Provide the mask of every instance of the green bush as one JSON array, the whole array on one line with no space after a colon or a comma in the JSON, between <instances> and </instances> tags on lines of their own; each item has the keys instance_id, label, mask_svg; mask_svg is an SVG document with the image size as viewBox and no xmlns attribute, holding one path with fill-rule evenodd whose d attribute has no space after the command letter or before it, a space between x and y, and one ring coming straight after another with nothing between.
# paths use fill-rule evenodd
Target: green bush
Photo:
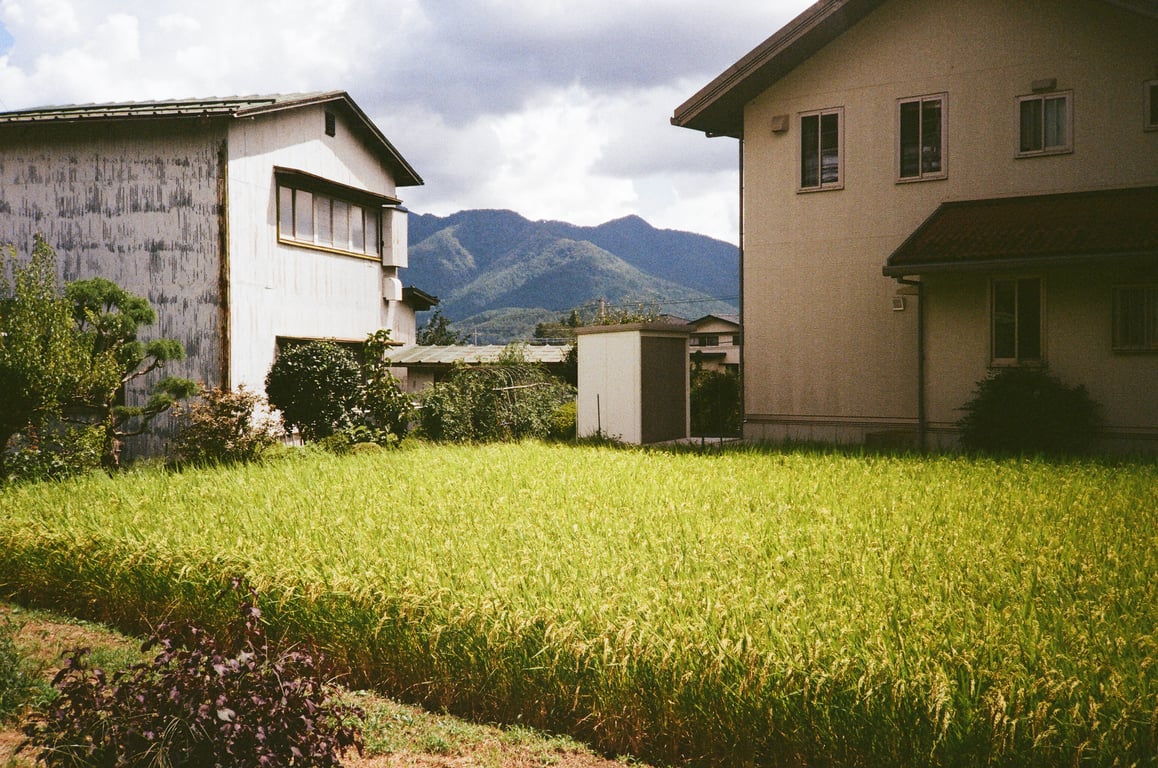
<instances>
[{"instance_id":1,"label":"green bush","mask_svg":"<svg viewBox=\"0 0 1158 768\"><path fill-rule=\"evenodd\" d=\"M574 388L555 379L541 366L518 362L504 362L480 367L457 367L447 381L433 385L424 392L420 412L420 428L424 435L434 440L456 442L489 441L547 437L551 431L556 408L575 397Z\"/></svg>"},{"instance_id":2,"label":"green bush","mask_svg":"<svg viewBox=\"0 0 1158 768\"><path fill-rule=\"evenodd\" d=\"M5 461L9 480L29 482L45 480L61 480L100 468L102 455L103 431L99 425L78 425L55 422L40 430L30 428L13 438Z\"/></svg>"},{"instance_id":3,"label":"green bush","mask_svg":"<svg viewBox=\"0 0 1158 768\"><path fill-rule=\"evenodd\" d=\"M705 370L698 368L691 373L690 411L691 435L719 437L739 435L741 426L741 413L740 380L738 374L724 371Z\"/></svg>"},{"instance_id":4,"label":"green bush","mask_svg":"<svg viewBox=\"0 0 1158 768\"><path fill-rule=\"evenodd\" d=\"M1069 387L1043 368L1012 367L998 369L977 384L971 399L961 408L966 413L957 423L961 444L966 450L1003 454L1043 454L1062 455L1083 453L1090 449L1101 423L1101 409L1082 385Z\"/></svg>"},{"instance_id":5,"label":"green bush","mask_svg":"<svg viewBox=\"0 0 1158 768\"><path fill-rule=\"evenodd\" d=\"M266 377L266 392L270 404L280 411L287 428L298 429L306 440L317 441L351 425L351 415L360 402L361 371L358 363L350 352L333 342L315 341L289 347L278 355Z\"/></svg>"},{"instance_id":6,"label":"green bush","mask_svg":"<svg viewBox=\"0 0 1158 768\"><path fill-rule=\"evenodd\" d=\"M269 447L280 441L283 433L272 420L258 414L265 404L265 399L241 386L235 392L215 387L201 391L199 400L186 407L177 406L176 415L181 425L173 445L177 458L182 461L205 464L245 462L257 459Z\"/></svg>"},{"instance_id":7,"label":"green bush","mask_svg":"<svg viewBox=\"0 0 1158 768\"><path fill-rule=\"evenodd\" d=\"M552 415L549 431L549 437L558 440L573 440L577 433L577 401L570 400L557 407Z\"/></svg>"}]
</instances>

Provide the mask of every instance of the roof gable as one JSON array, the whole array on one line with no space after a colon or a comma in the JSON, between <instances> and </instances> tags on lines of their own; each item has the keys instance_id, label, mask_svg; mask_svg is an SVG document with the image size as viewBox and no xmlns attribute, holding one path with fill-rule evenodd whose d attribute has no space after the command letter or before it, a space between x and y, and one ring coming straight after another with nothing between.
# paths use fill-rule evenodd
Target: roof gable
<instances>
[{"instance_id":1,"label":"roof gable","mask_svg":"<svg viewBox=\"0 0 1158 768\"><path fill-rule=\"evenodd\" d=\"M887 1L885 0L819 0L710 82L694 95L676 108L670 121L673 125L701 131L710 136L741 138L745 105ZM1099 0L1123 9L1153 18L1158 18L1158 0Z\"/></svg>"},{"instance_id":2,"label":"roof gable","mask_svg":"<svg viewBox=\"0 0 1158 768\"><path fill-rule=\"evenodd\" d=\"M344 90L311 93L260 95L74 105L44 107L0 113L0 125L72 124L93 121L124 121L202 119L210 118L237 119L255 118L283 111L324 104L343 113L359 136L394 173L396 186L414 186L423 184L422 179L372 121Z\"/></svg>"}]
</instances>

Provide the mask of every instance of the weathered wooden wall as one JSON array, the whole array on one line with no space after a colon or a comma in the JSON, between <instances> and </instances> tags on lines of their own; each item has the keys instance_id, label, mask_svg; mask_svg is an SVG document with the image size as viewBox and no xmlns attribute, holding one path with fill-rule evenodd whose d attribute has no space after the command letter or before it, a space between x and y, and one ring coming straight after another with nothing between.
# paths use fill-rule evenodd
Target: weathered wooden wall
<instances>
[{"instance_id":1,"label":"weathered wooden wall","mask_svg":"<svg viewBox=\"0 0 1158 768\"><path fill-rule=\"evenodd\" d=\"M184 343L188 359L168 365L164 373L188 377L211 386L223 384L223 315L220 217L223 211L224 125L187 121L161 123L153 121L107 125L59 125L7 126L0 133L0 242L14 243L22 254L30 250L34 234L40 232L58 252L61 276L66 282L100 275L149 300L157 311L159 322L142 330L142 338L173 337ZM162 447L169 427L163 423L158 434L131 442L129 454L154 453ZM130 403L139 400L156 376L129 392Z\"/></svg>"}]
</instances>

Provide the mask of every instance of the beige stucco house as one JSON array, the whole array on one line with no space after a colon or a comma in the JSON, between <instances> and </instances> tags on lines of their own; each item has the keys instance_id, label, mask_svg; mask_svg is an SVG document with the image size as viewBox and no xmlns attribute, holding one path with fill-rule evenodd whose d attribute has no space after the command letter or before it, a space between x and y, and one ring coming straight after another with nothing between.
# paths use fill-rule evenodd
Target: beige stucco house
<instances>
[{"instance_id":1,"label":"beige stucco house","mask_svg":"<svg viewBox=\"0 0 1158 768\"><path fill-rule=\"evenodd\" d=\"M742 339L738 315L721 315L709 314L689 322L691 333L689 339L690 359L693 367L698 366L705 370L738 373L740 369L740 354Z\"/></svg>"},{"instance_id":2,"label":"beige stucco house","mask_svg":"<svg viewBox=\"0 0 1158 768\"><path fill-rule=\"evenodd\" d=\"M189 357L165 371L214 386L260 390L281 340L328 339L358 343L380 327L390 329L395 341L413 343L416 324L399 276L407 264L406 214L396 190L423 181L346 92L305 94L56 107L0 113L0 239L26 252L38 231L57 250L65 281L101 275L149 299L158 312L158 322L144 331L148 337L172 337L182 341Z\"/></svg>"},{"instance_id":3,"label":"beige stucco house","mask_svg":"<svg viewBox=\"0 0 1158 768\"><path fill-rule=\"evenodd\" d=\"M1107 446L1158 451L1158 135L1158 2L1145 0L824 0L813 5L675 110L674 125L741 140L743 369L746 437L854 442L902 433L932 446L954 444L954 425L975 384L997 365L1045 365L1068 384L1083 384L1104 407Z\"/></svg>"}]
</instances>

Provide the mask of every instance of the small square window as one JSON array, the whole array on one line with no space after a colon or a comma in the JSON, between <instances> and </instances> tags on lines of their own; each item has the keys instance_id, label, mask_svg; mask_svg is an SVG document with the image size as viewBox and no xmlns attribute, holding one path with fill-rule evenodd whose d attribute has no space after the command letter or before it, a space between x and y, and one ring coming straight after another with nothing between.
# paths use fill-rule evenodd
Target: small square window
<instances>
[{"instance_id":1,"label":"small square window","mask_svg":"<svg viewBox=\"0 0 1158 768\"><path fill-rule=\"evenodd\" d=\"M1018 99L1020 123L1018 157L1025 157L1072 152L1072 113L1070 92L1025 95Z\"/></svg>"},{"instance_id":2,"label":"small square window","mask_svg":"<svg viewBox=\"0 0 1158 768\"><path fill-rule=\"evenodd\" d=\"M800 191L812 191L826 189L839 189L843 187L843 107L800 114Z\"/></svg>"},{"instance_id":3,"label":"small square window","mask_svg":"<svg viewBox=\"0 0 1158 768\"><path fill-rule=\"evenodd\" d=\"M1158 130L1158 80L1153 80L1144 84L1144 100L1145 130L1151 131Z\"/></svg>"}]
</instances>

